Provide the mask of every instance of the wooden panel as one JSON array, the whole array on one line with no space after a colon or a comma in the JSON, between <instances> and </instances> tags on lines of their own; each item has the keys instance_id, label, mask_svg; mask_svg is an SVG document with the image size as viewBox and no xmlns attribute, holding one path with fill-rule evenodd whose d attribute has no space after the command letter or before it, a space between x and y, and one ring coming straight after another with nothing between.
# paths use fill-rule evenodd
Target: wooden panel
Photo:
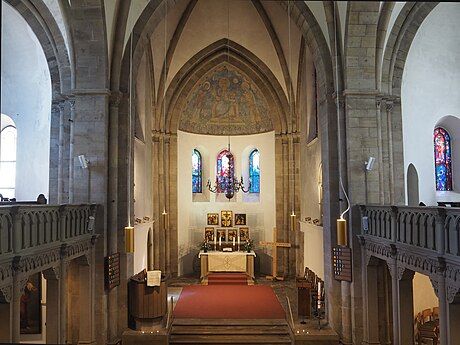
<instances>
[{"instance_id":1,"label":"wooden panel","mask_svg":"<svg viewBox=\"0 0 460 345\"><path fill-rule=\"evenodd\" d=\"M342 280L352 282L351 253L351 248L345 247L332 247L332 262L334 277L334 279L338 280Z\"/></svg>"}]
</instances>

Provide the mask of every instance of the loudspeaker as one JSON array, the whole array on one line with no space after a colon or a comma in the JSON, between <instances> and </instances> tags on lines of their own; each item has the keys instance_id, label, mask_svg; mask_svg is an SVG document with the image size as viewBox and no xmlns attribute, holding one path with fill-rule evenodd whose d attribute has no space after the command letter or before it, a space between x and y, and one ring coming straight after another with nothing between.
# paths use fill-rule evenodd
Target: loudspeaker
<instances>
[{"instance_id":1,"label":"loudspeaker","mask_svg":"<svg viewBox=\"0 0 460 345\"><path fill-rule=\"evenodd\" d=\"M81 168L86 169L88 168L88 163L90 162L86 159L85 155L79 155L78 157L80 164Z\"/></svg>"},{"instance_id":2,"label":"loudspeaker","mask_svg":"<svg viewBox=\"0 0 460 345\"><path fill-rule=\"evenodd\" d=\"M365 169L369 171L371 171L373 168L375 162L375 158L373 157L369 157L368 161L366 162L365 163Z\"/></svg>"}]
</instances>

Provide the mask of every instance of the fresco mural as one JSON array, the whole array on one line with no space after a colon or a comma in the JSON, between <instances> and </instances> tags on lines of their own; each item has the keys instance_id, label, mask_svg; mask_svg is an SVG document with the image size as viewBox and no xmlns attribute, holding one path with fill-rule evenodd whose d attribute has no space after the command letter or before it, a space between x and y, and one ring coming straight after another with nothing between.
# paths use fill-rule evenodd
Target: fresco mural
<instances>
[{"instance_id":1,"label":"fresco mural","mask_svg":"<svg viewBox=\"0 0 460 345\"><path fill-rule=\"evenodd\" d=\"M179 129L188 132L203 134L223 135L232 134L252 134L266 132L273 130L268 107L266 100L255 84L242 74L225 66L220 66L202 78L189 94L186 105L181 115Z\"/></svg>"}]
</instances>

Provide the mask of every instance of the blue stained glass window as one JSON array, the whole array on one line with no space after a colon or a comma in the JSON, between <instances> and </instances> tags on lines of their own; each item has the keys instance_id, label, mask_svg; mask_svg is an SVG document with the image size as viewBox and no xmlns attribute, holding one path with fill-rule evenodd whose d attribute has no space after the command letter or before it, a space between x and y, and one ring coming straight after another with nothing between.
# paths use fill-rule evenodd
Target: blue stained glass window
<instances>
[{"instance_id":1,"label":"blue stained glass window","mask_svg":"<svg viewBox=\"0 0 460 345\"><path fill-rule=\"evenodd\" d=\"M195 193L201 193L202 191L202 160L201 155L199 151L195 149L192 154L192 192Z\"/></svg>"},{"instance_id":2,"label":"blue stained glass window","mask_svg":"<svg viewBox=\"0 0 460 345\"><path fill-rule=\"evenodd\" d=\"M448 191L452 190L452 181L451 158L451 149L450 137L447 131L439 127L434 130L434 144L435 166L436 188L437 191Z\"/></svg>"},{"instance_id":3,"label":"blue stained glass window","mask_svg":"<svg viewBox=\"0 0 460 345\"><path fill-rule=\"evenodd\" d=\"M249 178L251 182L250 193L260 193L260 155L259 151L256 149L254 150L253 150L249 157Z\"/></svg>"},{"instance_id":4,"label":"blue stained glass window","mask_svg":"<svg viewBox=\"0 0 460 345\"><path fill-rule=\"evenodd\" d=\"M232 154L228 150L224 150L219 153L217 160L217 179L218 177L217 192L220 193L225 193L225 187L228 183L229 179L234 177L234 158Z\"/></svg>"}]
</instances>

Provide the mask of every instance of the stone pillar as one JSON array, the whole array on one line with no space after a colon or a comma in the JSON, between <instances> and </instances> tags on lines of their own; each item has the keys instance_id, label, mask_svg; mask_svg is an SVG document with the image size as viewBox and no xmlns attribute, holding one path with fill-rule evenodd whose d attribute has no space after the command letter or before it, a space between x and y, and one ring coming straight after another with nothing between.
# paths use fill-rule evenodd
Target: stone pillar
<instances>
[{"instance_id":1,"label":"stone pillar","mask_svg":"<svg viewBox=\"0 0 460 345\"><path fill-rule=\"evenodd\" d=\"M386 101L387 123L388 143L389 165L389 173L390 189L389 187L390 195L390 205L393 205L395 201L394 192L394 167L393 142L393 132L392 127L393 129L392 119L393 103Z\"/></svg>"},{"instance_id":2,"label":"stone pillar","mask_svg":"<svg viewBox=\"0 0 460 345\"><path fill-rule=\"evenodd\" d=\"M90 264L91 259L86 256L83 256L77 259L79 276L79 311L78 344L96 344L92 329L92 325L94 324L93 301L92 287L93 281L92 268Z\"/></svg>"},{"instance_id":3,"label":"stone pillar","mask_svg":"<svg viewBox=\"0 0 460 345\"><path fill-rule=\"evenodd\" d=\"M59 343L60 323L60 292L59 269L58 267L54 267L43 271L43 275L46 280L46 343L56 344Z\"/></svg>"},{"instance_id":4,"label":"stone pillar","mask_svg":"<svg viewBox=\"0 0 460 345\"><path fill-rule=\"evenodd\" d=\"M67 277L68 273L68 266L69 262L67 257L68 255L68 247L64 244L61 248L61 258L59 270L60 272L60 276L59 299L60 303L59 308L60 328L59 337L59 344L67 344L67 329L66 331L67 321L68 285L68 281Z\"/></svg>"},{"instance_id":5,"label":"stone pillar","mask_svg":"<svg viewBox=\"0 0 460 345\"><path fill-rule=\"evenodd\" d=\"M453 344L460 339L460 327L457 326L460 325L460 299L459 288L456 286L447 284L447 317L446 321L448 326L447 329L448 329L447 338L445 343L443 343L441 333L441 344Z\"/></svg>"},{"instance_id":6,"label":"stone pillar","mask_svg":"<svg viewBox=\"0 0 460 345\"><path fill-rule=\"evenodd\" d=\"M392 255L391 262L387 262L391 276L392 280L392 306L393 328L393 345L405 345L400 343L400 333L399 329L400 325L399 314L399 281L398 277L396 257L395 248L393 247L393 251Z\"/></svg>"},{"instance_id":7,"label":"stone pillar","mask_svg":"<svg viewBox=\"0 0 460 345\"><path fill-rule=\"evenodd\" d=\"M108 181L108 199L110 202L108 205L108 229L114 229L106 231L107 241L107 253L112 254L118 251L118 226L118 170L119 166L118 155L118 147L119 143L118 139L119 133L118 129L119 125L119 107L122 97L121 93L113 93L110 99L109 144L109 152L108 159L109 167L108 172L109 176ZM118 317L118 287L114 287L107 292L107 307L108 311L107 316L108 339L107 340L109 344L118 343L118 325L117 321Z\"/></svg>"},{"instance_id":8,"label":"stone pillar","mask_svg":"<svg viewBox=\"0 0 460 345\"><path fill-rule=\"evenodd\" d=\"M376 105L377 132L378 140L378 158L377 156L378 162L379 184L379 203L383 205L385 203L384 192L384 174L383 151L382 127L381 101L381 100L377 100ZM367 194L366 197L367 199Z\"/></svg>"},{"instance_id":9,"label":"stone pillar","mask_svg":"<svg viewBox=\"0 0 460 345\"><path fill-rule=\"evenodd\" d=\"M380 344L379 339L379 315L381 315L381 311L379 310L378 295L378 267L375 263L371 262L369 255L366 255L365 250L362 250L363 263L363 294L364 298L363 299L364 333L363 344Z\"/></svg>"},{"instance_id":10,"label":"stone pillar","mask_svg":"<svg viewBox=\"0 0 460 345\"><path fill-rule=\"evenodd\" d=\"M341 289L342 299L341 303L342 309L342 344L346 345L348 344L352 345L352 335L353 337L351 310L351 283L346 281L341 281Z\"/></svg>"},{"instance_id":11,"label":"stone pillar","mask_svg":"<svg viewBox=\"0 0 460 345\"><path fill-rule=\"evenodd\" d=\"M65 134L64 113L64 104L60 102L59 107L59 120L58 149L58 156L57 187L57 203L59 204L66 203L63 199L64 181L63 173L64 157L64 144L65 146L64 139Z\"/></svg>"},{"instance_id":12,"label":"stone pillar","mask_svg":"<svg viewBox=\"0 0 460 345\"><path fill-rule=\"evenodd\" d=\"M74 146L75 140L74 136L75 106L75 100L69 100L70 106L70 134L69 157L69 201L68 199L69 204L72 204L74 200Z\"/></svg>"},{"instance_id":13,"label":"stone pillar","mask_svg":"<svg viewBox=\"0 0 460 345\"><path fill-rule=\"evenodd\" d=\"M21 274L20 259L22 259L18 256L13 259L13 271L14 269L13 278L13 287L12 300L10 301L12 310L11 314L12 326L12 332L11 341L14 343L20 343L20 299L23 293L25 286L27 282L27 278L24 278Z\"/></svg>"},{"instance_id":14,"label":"stone pillar","mask_svg":"<svg viewBox=\"0 0 460 345\"><path fill-rule=\"evenodd\" d=\"M4 299L6 303L0 303L0 342L5 343L12 343L12 320L13 320L12 296L13 287L11 285L0 288L0 292Z\"/></svg>"},{"instance_id":15,"label":"stone pillar","mask_svg":"<svg viewBox=\"0 0 460 345\"><path fill-rule=\"evenodd\" d=\"M413 325L414 319L413 294L413 282L414 272L408 270L398 269L398 278L400 279L399 288L399 294L402 298L399 299L400 340L400 344L412 344L414 339L414 329Z\"/></svg>"}]
</instances>

